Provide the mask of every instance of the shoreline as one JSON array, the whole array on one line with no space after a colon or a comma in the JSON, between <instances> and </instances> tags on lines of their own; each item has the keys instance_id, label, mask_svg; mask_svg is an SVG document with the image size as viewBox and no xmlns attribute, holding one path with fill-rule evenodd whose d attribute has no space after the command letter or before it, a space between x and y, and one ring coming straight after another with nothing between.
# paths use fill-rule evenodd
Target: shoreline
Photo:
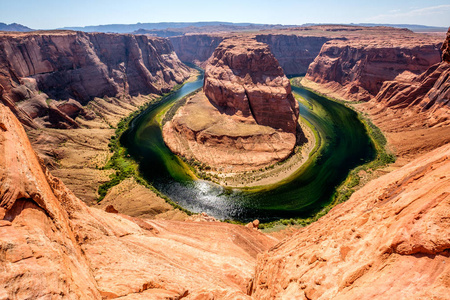
<instances>
[{"instance_id":1,"label":"shoreline","mask_svg":"<svg viewBox=\"0 0 450 300\"><path fill-rule=\"evenodd\" d=\"M313 129L303 122L299 120L299 124L305 136L306 142L300 145L296 146L292 155L285 160L272 165L267 166L258 170L238 172L228 173L221 173L214 171L205 172L208 175L213 176L216 180L212 182L228 188L247 188L264 187L277 184L287 179L296 172L307 162L310 157L310 155L316 147L317 141Z\"/></svg>"}]
</instances>

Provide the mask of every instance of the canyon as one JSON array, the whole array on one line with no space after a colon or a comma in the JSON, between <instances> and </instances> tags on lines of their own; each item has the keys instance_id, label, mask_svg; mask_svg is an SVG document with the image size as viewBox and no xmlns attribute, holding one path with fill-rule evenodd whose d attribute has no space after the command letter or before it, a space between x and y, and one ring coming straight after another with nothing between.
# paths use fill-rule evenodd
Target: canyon
<instances>
[{"instance_id":1,"label":"canyon","mask_svg":"<svg viewBox=\"0 0 450 300\"><path fill-rule=\"evenodd\" d=\"M203 91L188 99L186 105L179 109L174 118L165 124L163 132L166 145L175 153L189 159L193 159L216 169L236 171L258 169L285 159L292 153L297 140L299 108L292 94L290 84L267 45L250 39L230 38L220 43L206 65Z\"/></svg>"},{"instance_id":2,"label":"canyon","mask_svg":"<svg viewBox=\"0 0 450 300\"><path fill-rule=\"evenodd\" d=\"M450 149L449 98L450 30L444 42L436 37L386 28L362 29L350 26L319 26L308 29L289 29L260 34L242 33L245 39L252 38L250 50L266 39L280 65L296 65L284 74L308 73L301 84L336 98L350 100L348 104L368 116L386 135L389 145L398 158L396 163L380 171L383 175L371 181L314 223L286 234L264 234L254 225L248 227L220 222L202 214L191 218L159 205L154 212L120 207L124 202L114 200L131 191L139 199L158 199L148 191L137 190L137 183L130 179L111 191L101 209L89 207L80 199L87 192L78 190L83 182L74 183L70 170L60 179L54 176L65 173L58 165L79 165L106 162L110 155L106 145L120 119L187 78L190 70L178 60L176 41L172 50L169 40L136 35L90 34L75 32L49 32L2 34L0 41L0 247L0 299L50 298L111 299L364 299L421 298L448 299L450 268L450 237L448 216L450 212ZM225 94L213 80L225 77L224 65L215 65L204 93L189 100L210 103L209 95L217 106L221 106ZM73 156L91 150L76 162L58 161L51 152L72 147ZM291 46L303 52L297 41L309 43L316 52L306 55L304 60L294 54L283 59ZM204 54L184 59L203 63L212 44L202 34ZM246 122L259 122L257 117L250 121L241 106L237 117ZM161 214L184 221L149 219ZM108 177L108 171L92 167L90 171ZM292 134L292 126L283 127L274 119L274 125ZM247 56L249 47L232 48ZM41 102L56 97L46 106ZM183 47L191 48L186 40ZM225 46L217 51L225 53Z\"/></svg>"},{"instance_id":3,"label":"canyon","mask_svg":"<svg viewBox=\"0 0 450 300\"><path fill-rule=\"evenodd\" d=\"M65 128L80 127L74 119L79 116L89 120L95 118L94 114L83 107L96 97L119 97L143 95L166 92L189 77L189 69L179 61L168 40L141 35L95 34L67 31L48 31L42 33L38 32L24 33L3 33L0 38L0 91L3 103L12 109L23 123L34 128L42 127Z\"/></svg>"}]
</instances>

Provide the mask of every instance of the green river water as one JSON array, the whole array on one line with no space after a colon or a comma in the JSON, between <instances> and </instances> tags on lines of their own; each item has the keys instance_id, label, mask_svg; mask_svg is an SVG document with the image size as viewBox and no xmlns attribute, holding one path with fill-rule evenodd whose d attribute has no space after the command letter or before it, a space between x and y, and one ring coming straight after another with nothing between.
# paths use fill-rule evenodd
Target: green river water
<instances>
[{"instance_id":1,"label":"green river water","mask_svg":"<svg viewBox=\"0 0 450 300\"><path fill-rule=\"evenodd\" d=\"M266 222L281 219L304 217L309 217L330 203L337 187L344 181L350 170L375 158L376 151L363 125L354 111L338 103L329 100L303 88L292 87L294 93L298 94L306 101L307 105L300 103L300 116L314 127L318 133L320 146L305 164L290 177L274 185L255 188L239 189L225 188L207 181L193 179L188 166L164 145L160 124L161 114L175 102L202 86L203 76L199 76L196 81L187 83L180 89L152 106L132 121L129 128L121 137L121 142L138 162L142 176L157 189L188 210L195 212L205 212L220 219L231 219L245 222L256 219Z\"/></svg>"}]
</instances>

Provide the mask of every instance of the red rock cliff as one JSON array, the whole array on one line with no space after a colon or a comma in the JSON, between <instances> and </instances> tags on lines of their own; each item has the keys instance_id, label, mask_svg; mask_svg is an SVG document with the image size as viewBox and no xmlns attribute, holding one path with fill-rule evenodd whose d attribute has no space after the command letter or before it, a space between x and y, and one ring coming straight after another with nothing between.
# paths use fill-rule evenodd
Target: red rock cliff
<instances>
[{"instance_id":1,"label":"red rock cliff","mask_svg":"<svg viewBox=\"0 0 450 300\"><path fill-rule=\"evenodd\" d=\"M223 40L227 34L220 35L208 34L187 34L189 35L178 36L169 38L173 45L174 49L178 56L181 61L186 62L194 63L203 67L214 51L217 47Z\"/></svg>"},{"instance_id":2,"label":"red rock cliff","mask_svg":"<svg viewBox=\"0 0 450 300\"><path fill-rule=\"evenodd\" d=\"M330 39L329 37L317 36L301 36L293 34L259 34L257 35L249 35L257 40L270 46L271 51L279 63L286 75L292 75L306 73L309 65L318 55L323 44ZM226 38L230 37L232 34L223 33L221 34L192 34L170 38L176 52L181 61L194 63L204 67L207 61L221 42Z\"/></svg>"},{"instance_id":3,"label":"red rock cliff","mask_svg":"<svg viewBox=\"0 0 450 300\"><path fill-rule=\"evenodd\" d=\"M226 171L254 170L286 159L292 152L296 144L297 123L299 110L297 101L293 97L289 81L284 75L282 70L266 44L259 43L253 39L243 38L231 38L223 41L215 51L208 62L205 72L204 91L188 99L186 104L178 110L172 120L164 125L163 134L166 145L175 153L189 159L194 159L209 166Z\"/></svg>"},{"instance_id":4,"label":"red rock cliff","mask_svg":"<svg viewBox=\"0 0 450 300\"><path fill-rule=\"evenodd\" d=\"M330 40L330 37L312 36L300 36L292 34L291 35L283 34L266 34L262 35L256 35L255 39L259 42L268 44L273 54L278 61L283 70L286 75L297 75L306 73L310 64L312 63L319 53L324 43Z\"/></svg>"},{"instance_id":5,"label":"red rock cliff","mask_svg":"<svg viewBox=\"0 0 450 300\"><path fill-rule=\"evenodd\" d=\"M411 111L415 110L422 114L422 126L442 126L450 124L450 64L449 47L450 33L447 33L447 37L442 46L442 61L432 66L423 73L409 80L398 79L393 81L385 81L375 99L377 105L383 108L389 107L395 110L408 108Z\"/></svg>"},{"instance_id":6,"label":"red rock cliff","mask_svg":"<svg viewBox=\"0 0 450 300\"><path fill-rule=\"evenodd\" d=\"M86 104L90 99L97 97L145 94L166 92L175 85L182 82L188 75L189 71L178 59L170 43L167 39L149 37L141 35L130 35L95 33L88 33L65 31L46 31L21 34L0 34L0 84L2 92L2 101L12 107L12 103L22 101L20 108L12 108L26 114L33 119L45 113L49 105L46 102L48 98L59 100L75 99L82 104ZM64 118L64 111L54 108L52 111ZM20 118L24 120L23 116L17 113Z\"/></svg>"},{"instance_id":7,"label":"red rock cliff","mask_svg":"<svg viewBox=\"0 0 450 300\"><path fill-rule=\"evenodd\" d=\"M291 92L290 82L283 73L282 69L266 44L259 43L251 39L225 39L214 52L207 65L205 70L204 91L209 100L228 114L236 115L249 122L255 122L260 125L265 125L288 132L295 133L299 111L298 104Z\"/></svg>"},{"instance_id":8,"label":"red rock cliff","mask_svg":"<svg viewBox=\"0 0 450 300\"><path fill-rule=\"evenodd\" d=\"M246 294L246 283L252 275L256 261L256 255L272 246L277 241L255 230L240 226L222 223L159 221L148 221L105 212L94 208L89 208L70 192L60 180L52 176L37 158L20 123L8 108L0 103L0 270L0 298L5 299L107 299L122 297L126 299L179 299L187 297L194 299L250 299Z\"/></svg>"},{"instance_id":9,"label":"red rock cliff","mask_svg":"<svg viewBox=\"0 0 450 300\"><path fill-rule=\"evenodd\" d=\"M440 61L440 42L436 38L412 34L397 36L384 35L380 33L369 39L364 36L347 40L332 40L323 45L320 53L308 69L306 79L313 81L333 90L342 97L352 100L362 100L367 101L374 97L381 89L383 82L393 80L400 75L408 76L421 74L431 66Z\"/></svg>"}]
</instances>

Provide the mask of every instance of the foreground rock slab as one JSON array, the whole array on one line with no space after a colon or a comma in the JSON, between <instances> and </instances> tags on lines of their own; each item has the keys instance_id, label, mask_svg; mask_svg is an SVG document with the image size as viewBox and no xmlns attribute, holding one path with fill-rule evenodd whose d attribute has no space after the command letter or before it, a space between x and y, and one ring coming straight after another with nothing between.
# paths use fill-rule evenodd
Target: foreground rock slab
<instances>
[{"instance_id":1,"label":"foreground rock slab","mask_svg":"<svg viewBox=\"0 0 450 300\"><path fill-rule=\"evenodd\" d=\"M41 298L64 299L97 299L122 297L126 299L175 299L183 297L194 299L213 298L235 298L246 299L246 285L254 270L257 255L273 246L277 241L257 231L241 226L223 223L160 221L148 221L88 207L64 186L62 182L50 174L36 156L20 123L9 109L0 104L0 197L0 299L36 299Z\"/></svg>"},{"instance_id":2,"label":"foreground rock slab","mask_svg":"<svg viewBox=\"0 0 450 300\"><path fill-rule=\"evenodd\" d=\"M446 145L427 154L398 170L374 180L355 193L348 201L333 208L327 215L276 246L267 253L258 257L258 267L250 288L254 299L448 299L450 268L450 181L450 145Z\"/></svg>"}]
</instances>

